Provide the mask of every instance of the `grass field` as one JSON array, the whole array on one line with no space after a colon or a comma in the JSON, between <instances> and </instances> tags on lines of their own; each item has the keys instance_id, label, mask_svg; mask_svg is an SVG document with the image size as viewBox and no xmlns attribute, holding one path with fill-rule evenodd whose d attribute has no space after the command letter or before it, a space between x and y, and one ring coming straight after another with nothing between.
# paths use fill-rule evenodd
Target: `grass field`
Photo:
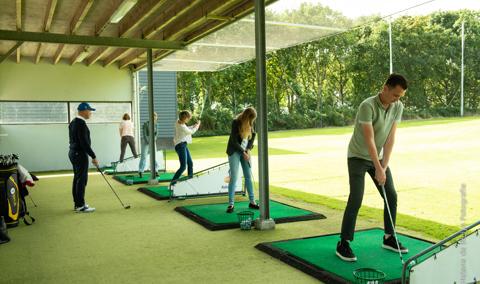
<instances>
[{"instance_id":1,"label":"grass field","mask_svg":"<svg viewBox=\"0 0 480 284\"><path fill-rule=\"evenodd\" d=\"M421 219L413 227L420 227L423 219L455 227L461 227L461 196L459 191L462 183L467 184L467 225L480 220L480 212L475 208L480 201L479 179L480 167L480 117L434 119L402 122L397 132L396 142L390 164L399 198L398 203L399 214ZM269 176L272 193L295 191L288 194L304 200L315 199L318 204L341 208L347 200L349 192L346 156L348 143L354 127L336 127L332 128L269 132ZM228 160L225 151L229 136L194 138L189 147L197 171ZM383 209L382 199L368 176L366 182L366 191L363 203L367 209ZM173 151L167 154L167 169L172 170L178 167L177 154ZM254 174L258 173L257 164L254 157ZM340 201L340 205L331 206L332 202ZM321 198L312 198L317 196L325 197L323 203ZM256 147L252 153L256 156Z\"/></svg>"}]
</instances>

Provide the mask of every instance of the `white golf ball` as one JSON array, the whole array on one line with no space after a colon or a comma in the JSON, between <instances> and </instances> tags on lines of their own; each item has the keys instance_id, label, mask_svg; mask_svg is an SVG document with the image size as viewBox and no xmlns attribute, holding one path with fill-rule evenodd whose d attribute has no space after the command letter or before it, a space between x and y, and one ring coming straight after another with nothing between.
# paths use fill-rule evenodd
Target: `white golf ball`
<instances>
[{"instance_id":1,"label":"white golf ball","mask_svg":"<svg viewBox=\"0 0 480 284\"><path fill-rule=\"evenodd\" d=\"M411 261L410 264L410 266L413 266L417 263L415 261Z\"/></svg>"}]
</instances>

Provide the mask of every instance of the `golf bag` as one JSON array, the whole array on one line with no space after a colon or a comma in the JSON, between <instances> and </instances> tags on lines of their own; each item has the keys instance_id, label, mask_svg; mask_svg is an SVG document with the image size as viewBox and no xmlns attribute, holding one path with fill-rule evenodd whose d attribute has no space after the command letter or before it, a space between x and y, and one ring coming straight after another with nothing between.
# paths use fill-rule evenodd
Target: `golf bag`
<instances>
[{"instance_id":1,"label":"golf bag","mask_svg":"<svg viewBox=\"0 0 480 284\"><path fill-rule=\"evenodd\" d=\"M4 216L5 221L7 228L17 227L20 219L23 218L25 225L32 225L36 220L30 216L26 206L25 197L28 193L27 189L23 187L19 183L17 164L15 163L7 166L0 166L0 216ZM28 223L25 218L25 214L31 218L32 222Z\"/></svg>"}]
</instances>

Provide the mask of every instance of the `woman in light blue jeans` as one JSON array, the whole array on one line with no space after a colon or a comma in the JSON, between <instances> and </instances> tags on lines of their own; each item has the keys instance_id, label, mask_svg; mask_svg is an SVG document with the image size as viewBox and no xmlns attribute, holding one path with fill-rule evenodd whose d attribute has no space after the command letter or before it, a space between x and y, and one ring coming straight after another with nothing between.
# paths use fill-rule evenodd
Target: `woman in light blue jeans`
<instances>
[{"instance_id":1,"label":"woman in light blue jeans","mask_svg":"<svg viewBox=\"0 0 480 284\"><path fill-rule=\"evenodd\" d=\"M226 212L229 213L233 213L234 209L234 199L236 183L239 172L239 164L241 164L250 203L249 206L250 209L259 209L259 205L256 203L253 191L253 185L251 171L249 163L251 158L250 150L253 149L253 144L256 134L254 131L253 123L257 116L255 109L251 107L249 107L240 114L237 117L232 123L231 133L229 139L227 147L227 151L230 169L230 178L228 187L229 195L229 205Z\"/></svg>"}]
</instances>

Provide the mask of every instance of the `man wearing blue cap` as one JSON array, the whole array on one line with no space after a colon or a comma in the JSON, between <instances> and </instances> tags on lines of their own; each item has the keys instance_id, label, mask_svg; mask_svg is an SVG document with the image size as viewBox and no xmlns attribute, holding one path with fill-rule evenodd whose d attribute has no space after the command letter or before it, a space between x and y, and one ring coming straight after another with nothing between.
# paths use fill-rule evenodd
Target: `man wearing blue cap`
<instances>
[{"instance_id":1,"label":"man wearing blue cap","mask_svg":"<svg viewBox=\"0 0 480 284\"><path fill-rule=\"evenodd\" d=\"M96 166L98 166L98 161L95 154L91 148L90 132L86 124L86 120L90 118L92 111L96 111L88 103L82 102L78 107L78 114L71 122L69 126L69 144L70 142L69 158L73 166L74 176L72 190L73 197L75 205L74 206L75 211L79 213L86 212L92 212L96 209L85 204L85 190L88 178L88 156L92 157L92 163Z\"/></svg>"}]
</instances>

